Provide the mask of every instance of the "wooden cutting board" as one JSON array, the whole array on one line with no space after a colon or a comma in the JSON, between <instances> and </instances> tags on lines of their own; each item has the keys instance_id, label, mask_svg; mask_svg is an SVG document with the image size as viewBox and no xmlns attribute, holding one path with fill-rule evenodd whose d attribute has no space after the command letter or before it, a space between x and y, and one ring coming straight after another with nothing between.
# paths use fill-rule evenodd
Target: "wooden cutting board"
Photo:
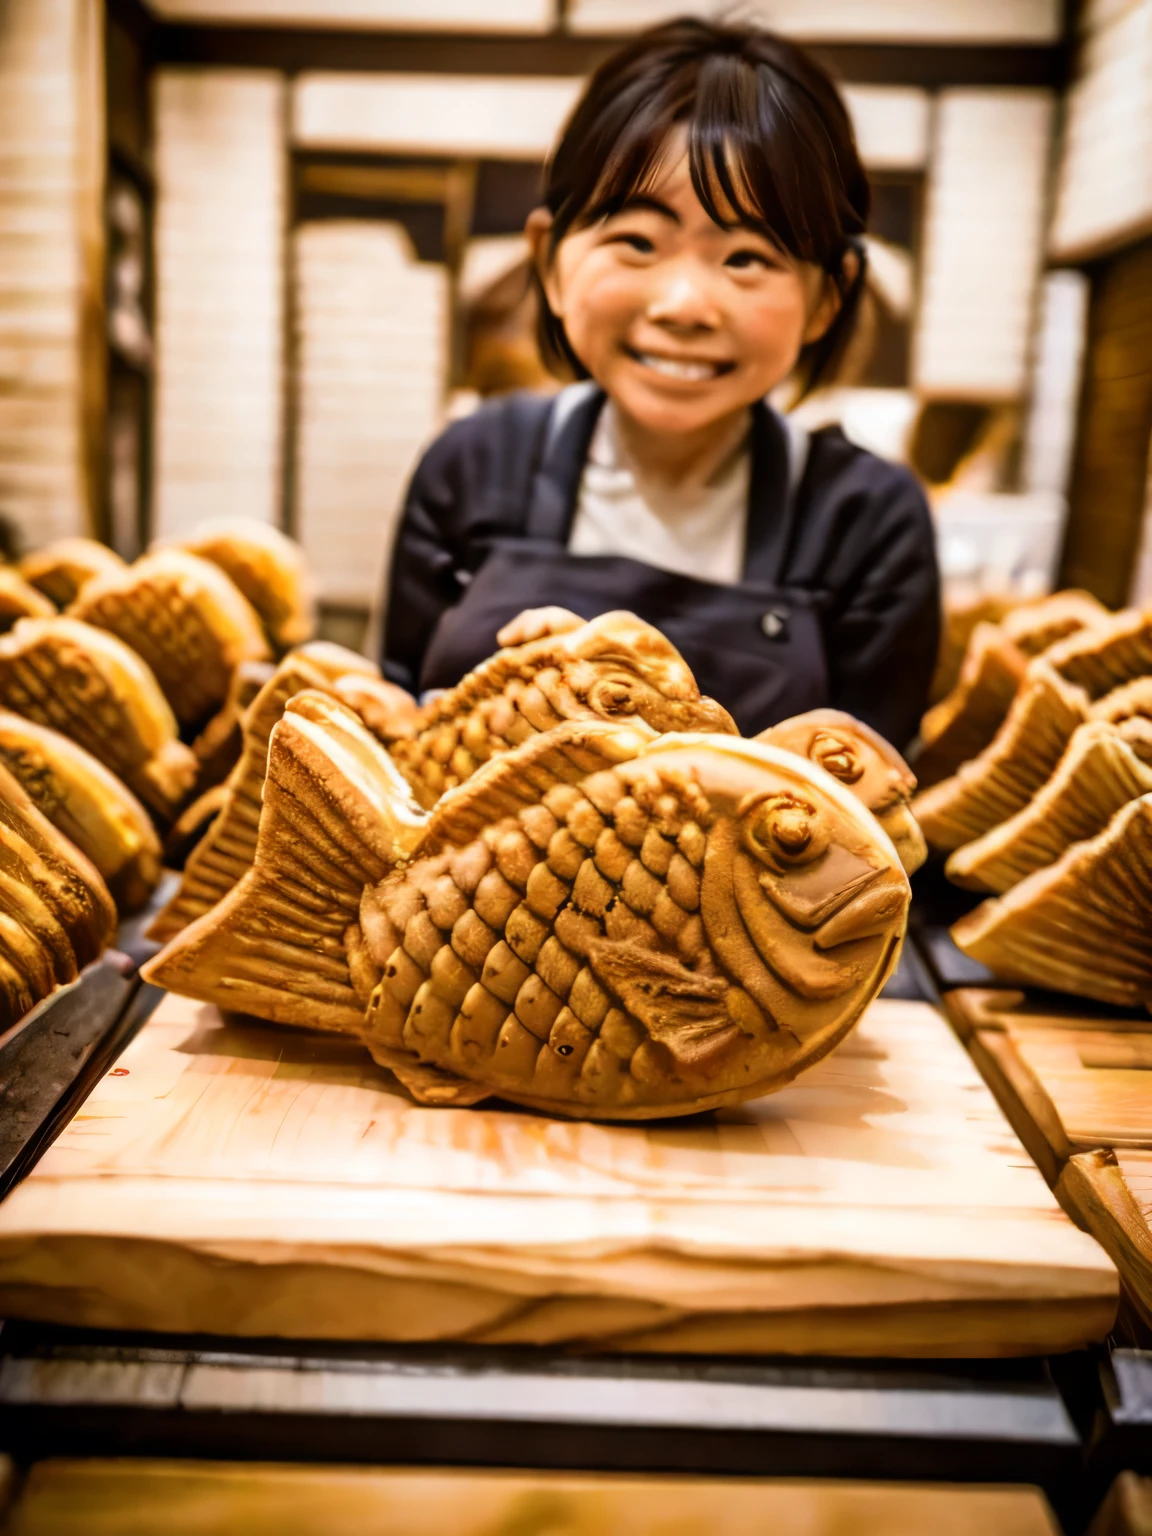
<instances>
[{"instance_id":1,"label":"wooden cutting board","mask_svg":"<svg viewBox=\"0 0 1152 1536\"><path fill-rule=\"evenodd\" d=\"M943 1019L926 1004L879 1000L841 1048L783 1092L731 1111L650 1126L564 1123L515 1108L419 1108L353 1041L222 1019L213 1008L170 995L28 1179L0 1207L0 1314L93 1326L256 1336L570 1344L618 1349L958 1356L1036 1353L1077 1347L1108 1332L1117 1301L1117 1277L1101 1248L1066 1219Z\"/></svg>"},{"instance_id":2,"label":"wooden cutting board","mask_svg":"<svg viewBox=\"0 0 1152 1536\"><path fill-rule=\"evenodd\" d=\"M1152 1326L1152 1085L1152 1018L1072 1002L1058 1004L1011 992L972 989L949 993L944 1006L1003 1110L1066 1209L1112 1255L1146 1324Z\"/></svg>"}]
</instances>

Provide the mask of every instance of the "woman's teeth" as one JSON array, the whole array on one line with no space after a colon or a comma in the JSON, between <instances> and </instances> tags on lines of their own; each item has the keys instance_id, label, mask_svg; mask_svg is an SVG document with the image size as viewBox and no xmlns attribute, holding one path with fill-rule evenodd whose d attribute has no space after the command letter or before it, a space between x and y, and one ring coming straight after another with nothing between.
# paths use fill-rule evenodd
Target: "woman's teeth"
<instances>
[{"instance_id":1,"label":"woman's teeth","mask_svg":"<svg viewBox=\"0 0 1152 1536\"><path fill-rule=\"evenodd\" d=\"M671 359L641 352L637 352L632 355L641 364L671 378L693 382L701 382L716 378L723 370L722 364L700 361L684 361Z\"/></svg>"}]
</instances>

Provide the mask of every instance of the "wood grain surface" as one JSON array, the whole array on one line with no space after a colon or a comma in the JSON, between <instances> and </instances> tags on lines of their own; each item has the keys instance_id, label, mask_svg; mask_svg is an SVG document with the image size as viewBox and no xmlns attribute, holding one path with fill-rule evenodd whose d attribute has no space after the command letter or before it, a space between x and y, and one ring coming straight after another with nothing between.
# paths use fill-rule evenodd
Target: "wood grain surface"
<instances>
[{"instance_id":1,"label":"wood grain surface","mask_svg":"<svg viewBox=\"0 0 1152 1536\"><path fill-rule=\"evenodd\" d=\"M926 1004L879 1000L842 1047L782 1093L737 1108L655 1127L561 1123L520 1109L421 1109L351 1041L241 1021L223 1023L214 1009L171 995L30 1176L0 1208L0 1314L94 1326L242 1335L591 1345L604 1348L960 1356L1045 1353L1104 1336L1114 1315L1118 1282L1101 1248L1064 1217L945 1022Z\"/></svg>"},{"instance_id":2,"label":"wood grain surface","mask_svg":"<svg viewBox=\"0 0 1152 1536\"><path fill-rule=\"evenodd\" d=\"M750 1536L774 1529L800 1536L915 1536L929 1528L938 1536L1053 1536L1057 1529L1043 1495L1036 1488L574 1475L542 1473L390 1470L127 1459L108 1461L58 1460L34 1466L9 1526L10 1536L150 1536L159 1529L171 1536L356 1536L369 1530L397 1536L634 1536Z\"/></svg>"}]
</instances>

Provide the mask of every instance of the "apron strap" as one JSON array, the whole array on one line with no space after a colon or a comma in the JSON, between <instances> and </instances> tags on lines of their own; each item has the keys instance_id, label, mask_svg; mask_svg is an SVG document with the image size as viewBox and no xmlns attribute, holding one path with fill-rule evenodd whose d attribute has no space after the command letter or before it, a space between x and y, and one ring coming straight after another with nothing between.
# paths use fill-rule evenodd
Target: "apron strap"
<instances>
[{"instance_id":1,"label":"apron strap","mask_svg":"<svg viewBox=\"0 0 1152 1536\"><path fill-rule=\"evenodd\" d=\"M566 387L555 397L544 437L541 460L532 478L525 529L527 537L566 547L583 471L594 430L606 397L594 382L588 381Z\"/></svg>"},{"instance_id":2,"label":"apron strap","mask_svg":"<svg viewBox=\"0 0 1152 1536\"><path fill-rule=\"evenodd\" d=\"M745 579L769 586L781 585L785 558L791 543L797 512L798 495L808 458L809 436L807 430L791 417L785 418L762 401L754 403L751 442L752 457L744 571Z\"/></svg>"}]
</instances>

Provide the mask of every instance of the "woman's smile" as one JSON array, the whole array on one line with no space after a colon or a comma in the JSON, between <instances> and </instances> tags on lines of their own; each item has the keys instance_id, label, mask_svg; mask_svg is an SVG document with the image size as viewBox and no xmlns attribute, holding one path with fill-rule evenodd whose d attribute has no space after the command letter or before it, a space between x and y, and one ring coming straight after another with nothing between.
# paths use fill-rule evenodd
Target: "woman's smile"
<instances>
[{"instance_id":1,"label":"woman's smile","mask_svg":"<svg viewBox=\"0 0 1152 1536\"><path fill-rule=\"evenodd\" d=\"M676 356L647 349L641 349L625 343L622 350L634 363L669 380L696 385L709 382L731 372L736 366L734 362L683 356Z\"/></svg>"}]
</instances>

